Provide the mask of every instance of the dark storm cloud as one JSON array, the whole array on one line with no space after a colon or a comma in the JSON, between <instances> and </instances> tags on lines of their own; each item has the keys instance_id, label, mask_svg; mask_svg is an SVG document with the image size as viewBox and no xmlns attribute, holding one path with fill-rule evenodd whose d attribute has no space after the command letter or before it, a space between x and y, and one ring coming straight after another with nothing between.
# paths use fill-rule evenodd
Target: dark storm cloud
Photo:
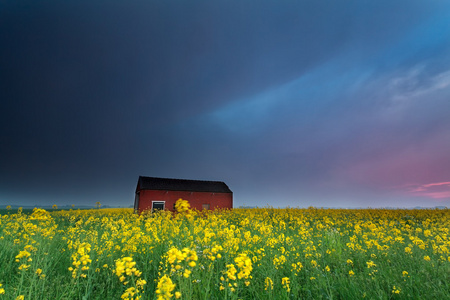
<instances>
[{"instance_id":1,"label":"dark storm cloud","mask_svg":"<svg viewBox=\"0 0 450 300\"><path fill-rule=\"evenodd\" d=\"M321 1L262 1L258 2L206 1L175 2L163 1L67 1L21 2L9 1L0 5L0 44L0 83L1 185L0 202L7 198L25 199L36 194L53 199L68 189L73 200L97 197L116 203L132 194L137 176L142 175L224 180L234 189L237 200L258 203L257 197L279 196L288 199L281 205L309 205L290 201L299 193L313 200L329 197L338 190L334 204L353 194L364 195L364 190L376 190L389 184L384 181L374 184L393 163L386 157L399 157L395 161L399 166L393 174L406 173L402 152L418 158L418 166L436 166L428 177L403 175L419 184L448 181L448 174L437 164L444 152L435 147L448 148L447 127L450 38L448 28L449 6L439 1L376 1L329 2ZM419 143L426 143L426 149L416 150ZM405 183L391 178L393 185Z\"/></svg>"}]
</instances>

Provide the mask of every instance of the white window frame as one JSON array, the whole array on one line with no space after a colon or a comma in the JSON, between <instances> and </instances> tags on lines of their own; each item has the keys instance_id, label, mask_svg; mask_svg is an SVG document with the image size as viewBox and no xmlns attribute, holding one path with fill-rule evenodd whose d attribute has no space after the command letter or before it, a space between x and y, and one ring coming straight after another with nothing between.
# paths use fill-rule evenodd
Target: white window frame
<instances>
[{"instance_id":1,"label":"white window frame","mask_svg":"<svg viewBox=\"0 0 450 300\"><path fill-rule=\"evenodd\" d=\"M156 200L152 201L151 211L154 212L154 203L163 203L163 207L162 210L166 209L165 208L165 205L166 201L165 201Z\"/></svg>"}]
</instances>

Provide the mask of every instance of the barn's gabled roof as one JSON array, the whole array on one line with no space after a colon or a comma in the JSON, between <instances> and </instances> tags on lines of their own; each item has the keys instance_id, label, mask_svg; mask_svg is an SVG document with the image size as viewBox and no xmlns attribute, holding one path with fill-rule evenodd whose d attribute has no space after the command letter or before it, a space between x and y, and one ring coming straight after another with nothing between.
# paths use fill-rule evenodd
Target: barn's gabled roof
<instances>
[{"instance_id":1,"label":"barn's gabled roof","mask_svg":"<svg viewBox=\"0 0 450 300\"><path fill-rule=\"evenodd\" d=\"M221 193L232 193L228 186L224 182L218 181L189 180L185 179L178 179L164 178L152 177L140 176L138 182L137 190L159 190L182 191L189 191Z\"/></svg>"}]
</instances>

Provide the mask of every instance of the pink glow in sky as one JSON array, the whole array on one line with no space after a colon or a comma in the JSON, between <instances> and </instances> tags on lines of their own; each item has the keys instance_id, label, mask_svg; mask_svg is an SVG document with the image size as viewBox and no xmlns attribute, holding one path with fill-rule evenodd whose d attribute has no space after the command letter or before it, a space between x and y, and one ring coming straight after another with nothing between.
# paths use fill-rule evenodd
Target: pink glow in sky
<instances>
[{"instance_id":1,"label":"pink glow in sky","mask_svg":"<svg viewBox=\"0 0 450 300\"><path fill-rule=\"evenodd\" d=\"M420 196L429 197L435 199L439 199L443 200L446 199L450 199L450 182L435 182L437 183L432 183L424 184L420 185L416 184L409 185L409 194L416 196Z\"/></svg>"}]
</instances>

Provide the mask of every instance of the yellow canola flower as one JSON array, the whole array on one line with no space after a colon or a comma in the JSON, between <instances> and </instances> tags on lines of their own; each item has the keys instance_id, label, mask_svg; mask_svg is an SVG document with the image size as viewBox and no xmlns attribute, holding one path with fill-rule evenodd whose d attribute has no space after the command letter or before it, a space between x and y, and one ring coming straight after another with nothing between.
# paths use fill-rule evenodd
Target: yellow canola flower
<instances>
[{"instance_id":1,"label":"yellow canola flower","mask_svg":"<svg viewBox=\"0 0 450 300\"><path fill-rule=\"evenodd\" d=\"M244 253L238 255L235 259L236 266L240 269L240 271L237 276L240 279L245 278L245 279L249 278L251 271L253 270L252 263L251 259Z\"/></svg>"},{"instance_id":2,"label":"yellow canola flower","mask_svg":"<svg viewBox=\"0 0 450 300\"><path fill-rule=\"evenodd\" d=\"M185 278L189 278L189 277L192 272L189 270L187 269L186 268L183 274L183 275Z\"/></svg>"},{"instance_id":3,"label":"yellow canola flower","mask_svg":"<svg viewBox=\"0 0 450 300\"><path fill-rule=\"evenodd\" d=\"M24 250L22 251L20 251L18 255L14 258L19 259L24 257L28 258L31 254L28 251Z\"/></svg>"},{"instance_id":4,"label":"yellow canola flower","mask_svg":"<svg viewBox=\"0 0 450 300\"><path fill-rule=\"evenodd\" d=\"M29 265L23 264L21 265L20 265L18 269L21 270L26 270L31 266Z\"/></svg>"},{"instance_id":5,"label":"yellow canola flower","mask_svg":"<svg viewBox=\"0 0 450 300\"><path fill-rule=\"evenodd\" d=\"M146 280L143 279L139 279L136 281L136 285L139 287L143 288L143 286L147 283Z\"/></svg>"},{"instance_id":6,"label":"yellow canola flower","mask_svg":"<svg viewBox=\"0 0 450 300\"><path fill-rule=\"evenodd\" d=\"M227 269L226 274L228 279L235 280L236 280L236 276L234 275L238 272L237 271L234 265L233 264L229 264L225 266L227 267Z\"/></svg>"},{"instance_id":7,"label":"yellow canola flower","mask_svg":"<svg viewBox=\"0 0 450 300\"><path fill-rule=\"evenodd\" d=\"M125 280L126 279L125 275L128 276L134 276L139 277L143 273L139 271L135 266L136 266L136 262L135 261L134 262L132 257L124 257L115 261L116 268L113 271L119 279L121 282L125 282L124 284L126 284Z\"/></svg>"},{"instance_id":8,"label":"yellow canola flower","mask_svg":"<svg viewBox=\"0 0 450 300\"><path fill-rule=\"evenodd\" d=\"M176 201L175 205L175 209L178 213L183 214L189 215L190 211L190 205L188 201L180 198L180 199Z\"/></svg>"},{"instance_id":9,"label":"yellow canola flower","mask_svg":"<svg viewBox=\"0 0 450 300\"><path fill-rule=\"evenodd\" d=\"M172 280L167 275L163 275L158 282L156 292L157 296L157 300L165 300L169 299L173 296L172 292L175 288L176 285L172 282Z\"/></svg>"},{"instance_id":10,"label":"yellow canola flower","mask_svg":"<svg viewBox=\"0 0 450 300\"><path fill-rule=\"evenodd\" d=\"M265 289L266 291L270 289L271 290L273 290L273 282L271 278L270 277L266 277L265 282Z\"/></svg>"},{"instance_id":11,"label":"yellow canola flower","mask_svg":"<svg viewBox=\"0 0 450 300\"><path fill-rule=\"evenodd\" d=\"M400 294L401 291L400 287L393 286L393 288L392 293L399 294Z\"/></svg>"},{"instance_id":12,"label":"yellow canola flower","mask_svg":"<svg viewBox=\"0 0 450 300\"><path fill-rule=\"evenodd\" d=\"M282 279L282 283L284 290L285 288L287 292L290 292L291 288L290 290L290 279L287 277L283 277Z\"/></svg>"},{"instance_id":13,"label":"yellow canola flower","mask_svg":"<svg viewBox=\"0 0 450 300\"><path fill-rule=\"evenodd\" d=\"M79 276L83 278L87 278L86 274L85 274L81 272L89 270L88 264L92 262L90 258L89 254L91 250L91 246L90 244L85 242L83 243L76 242L75 245L73 245L76 250L77 251L72 254L72 261L73 259L72 265L75 267L69 267L68 270L72 272L72 276L74 279L78 277ZM80 269L81 273L77 273ZM71 245L70 243L69 241L69 245ZM82 266L81 268L79 267Z\"/></svg>"}]
</instances>

